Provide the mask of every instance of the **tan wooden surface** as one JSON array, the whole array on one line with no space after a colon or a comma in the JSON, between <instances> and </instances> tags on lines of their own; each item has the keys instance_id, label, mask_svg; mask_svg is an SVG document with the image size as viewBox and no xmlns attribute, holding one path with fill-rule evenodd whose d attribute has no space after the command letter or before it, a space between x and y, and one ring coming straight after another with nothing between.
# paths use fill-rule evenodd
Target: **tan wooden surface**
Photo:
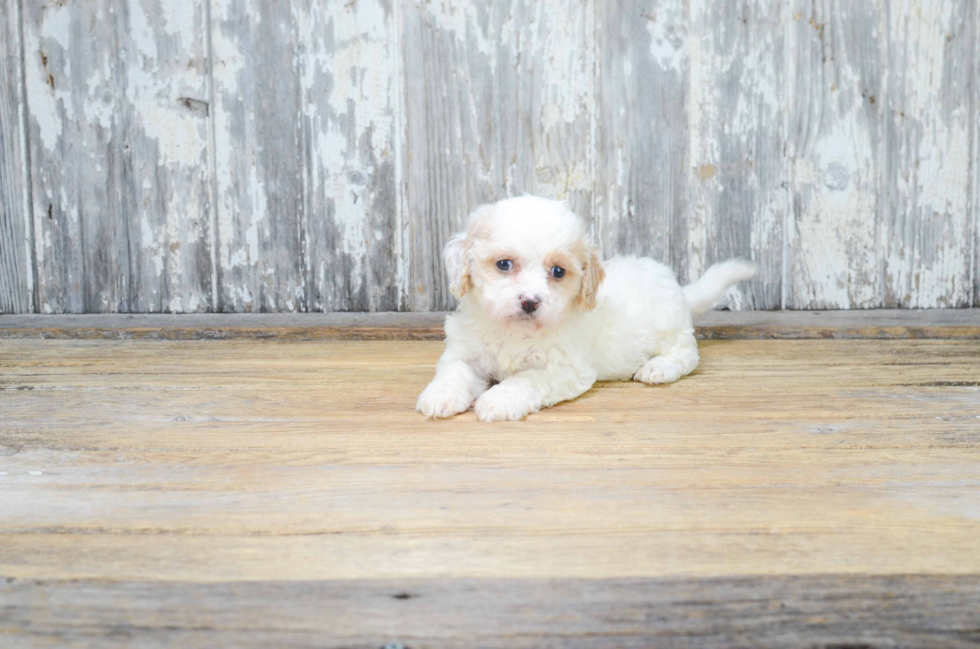
<instances>
[{"instance_id":1,"label":"tan wooden surface","mask_svg":"<svg viewBox=\"0 0 980 649\"><path fill-rule=\"evenodd\" d=\"M337 313L269 314L178 314L0 315L0 338L136 340L199 340L242 339L294 341L351 340L442 340L445 313L343 312ZM918 310L888 309L884 310L816 311L712 311L697 318L694 324L699 339L941 339L980 340L980 309L940 309Z\"/></svg>"},{"instance_id":2,"label":"tan wooden surface","mask_svg":"<svg viewBox=\"0 0 980 649\"><path fill-rule=\"evenodd\" d=\"M632 383L602 384L577 400L511 424L480 424L470 412L448 421L429 422L412 412L415 397L428 380L442 345L437 342L296 342L218 341L142 342L0 340L0 575L19 578L89 578L193 581L466 577L591 578L855 573L980 575L980 342L963 341L705 341L701 368L676 384L655 388Z\"/></svg>"}]
</instances>

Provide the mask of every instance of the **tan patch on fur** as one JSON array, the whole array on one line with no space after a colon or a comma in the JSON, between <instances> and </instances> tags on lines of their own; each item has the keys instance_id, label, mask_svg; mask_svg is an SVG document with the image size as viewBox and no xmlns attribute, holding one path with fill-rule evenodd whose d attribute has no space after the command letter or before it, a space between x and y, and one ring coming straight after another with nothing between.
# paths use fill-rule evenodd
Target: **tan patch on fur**
<instances>
[{"instance_id":1,"label":"tan patch on fur","mask_svg":"<svg viewBox=\"0 0 980 649\"><path fill-rule=\"evenodd\" d=\"M590 251L589 258L583 271L583 278L581 288L577 300L580 307L585 311L589 311L595 308L599 288L605 277L605 271L595 251Z\"/></svg>"}]
</instances>

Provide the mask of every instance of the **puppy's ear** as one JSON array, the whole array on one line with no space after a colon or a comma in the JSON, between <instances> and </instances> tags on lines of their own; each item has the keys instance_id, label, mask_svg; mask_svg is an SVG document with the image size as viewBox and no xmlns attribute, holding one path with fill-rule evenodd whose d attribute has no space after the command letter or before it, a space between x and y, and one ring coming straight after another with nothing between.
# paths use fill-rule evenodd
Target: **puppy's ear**
<instances>
[{"instance_id":1,"label":"puppy's ear","mask_svg":"<svg viewBox=\"0 0 980 649\"><path fill-rule=\"evenodd\" d=\"M591 250L583 272L583 278L581 288L577 298L577 302L581 309L587 311L593 310L596 306L597 295L600 286L605 276L605 272L601 262L598 257L595 250Z\"/></svg>"},{"instance_id":2,"label":"puppy's ear","mask_svg":"<svg viewBox=\"0 0 980 649\"><path fill-rule=\"evenodd\" d=\"M479 208L469 217L466 230L453 235L448 241L443 252L443 256L450 281L450 289L453 295L458 299L462 298L473 286L470 265L471 250L474 240L479 236L485 227L485 222L493 213L493 205L484 205Z\"/></svg>"},{"instance_id":3,"label":"puppy's ear","mask_svg":"<svg viewBox=\"0 0 980 649\"><path fill-rule=\"evenodd\" d=\"M444 248L443 255L446 268L450 281L450 290L456 299L461 299L472 286L472 281L469 268L469 258L470 242L465 231L452 235Z\"/></svg>"}]
</instances>

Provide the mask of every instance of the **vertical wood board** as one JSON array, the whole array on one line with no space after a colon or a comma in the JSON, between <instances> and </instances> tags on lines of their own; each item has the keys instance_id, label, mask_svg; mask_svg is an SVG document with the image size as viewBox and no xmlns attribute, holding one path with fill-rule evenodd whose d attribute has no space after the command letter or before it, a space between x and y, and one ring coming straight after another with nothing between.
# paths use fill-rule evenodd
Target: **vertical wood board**
<instances>
[{"instance_id":1,"label":"vertical wood board","mask_svg":"<svg viewBox=\"0 0 980 649\"><path fill-rule=\"evenodd\" d=\"M594 7L592 1L533 2L524 0L478 2L404 2L403 58L406 114L405 177L412 246L411 305L416 310L439 310L453 306L441 260L441 248L452 233L461 229L468 214L482 204L527 192L567 201L582 218L592 220L594 102Z\"/></svg>"},{"instance_id":2,"label":"vertical wood board","mask_svg":"<svg viewBox=\"0 0 980 649\"><path fill-rule=\"evenodd\" d=\"M951 0L924 3L907 1L882 4L878 13L880 34L887 35L886 101L882 102L885 142L881 197L882 306L919 308L964 307L972 305L973 234L976 222L970 212L971 173L976 162L970 151L976 118L972 89L980 72L974 59L976 3Z\"/></svg>"},{"instance_id":3,"label":"vertical wood board","mask_svg":"<svg viewBox=\"0 0 980 649\"><path fill-rule=\"evenodd\" d=\"M0 313L28 313L34 310L33 290L34 286L29 197L29 176L24 126L25 106L23 99L23 60L21 46L20 0L0 0Z\"/></svg>"},{"instance_id":4,"label":"vertical wood board","mask_svg":"<svg viewBox=\"0 0 980 649\"><path fill-rule=\"evenodd\" d=\"M877 19L878 8L873 0L856 0L845 4L838 0L794 1L790 4L789 50L792 56L786 145L789 164L790 205L787 220L787 244L788 282L785 304L786 308L864 308L880 306L879 226L880 200L878 193L882 161L881 79L885 65Z\"/></svg>"},{"instance_id":5,"label":"vertical wood board","mask_svg":"<svg viewBox=\"0 0 980 649\"><path fill-rule=\"evenodd\" d=\"M787 96L784 44L787 13L781 0L761 0L721 4L697 0L690 2L691 22L688 113L691 156L686 181L691 193L685 227L687 246L671 255L682 282L696 280L710 264L734 257L753 258L760 270L754 281L733 287L722 303L732 309L767 309L780 308L783 268L786 163L783 148L785 133L783 117Z\"/></svg>"},{"instance_id":6,"label":"vertical wood board","mask_svg":"<svg viewBox=\"0 0 980 649\"><path fill-rule=\"evenodd\" d=\"M681 0L650 0L639 3L603 2L598 5L597 33L598 63L596 201L599 241L607 257L616 254L647 255L674 267L683 266L688 247L686 221L689 211L690 126L688 122L691 37L685 3Z\"/></svg>"},{"instance_id":7,"label":"vertical wood board","mask_svg":"<svg viewBox=\"0 0 980 649\"><path fill-rule=\"evenodd\" d=\"M0 312L112 312L440 310L453 307L441 258L442 246L479 204L526 192L567 200L590 224L604 254L643 254L671 265L683 283L695 279L712 263L735 256L752 257L761 267L756 280L731 289L721 306L734 309L901 308L959 307L980 304L980 4L974 0L747 0L719 5L700 0L645 0L638 2L491 0L288 0L96 0L86 3L2 0L0 67Z\"/></svg>"},{"instance_id":8,"label":"vertical wood board","mask_svg":"<svg viewBox=\"0 0 980 649\"><path fill-rule=\"evenodd\" d=\"M26 3L25 26L27 103L30 108L30 134L39 303L41 312L210 311L211 266L208 239L210 181L207 150L206 27L204 0L102 0L90 3Z\"/></svg>"},{"instance_id":9,"label":"vertical wood board","mask_svg":"<svg viewBox=\"0 0 980 649\"><path fill-rule=\"evenodd\" d=\"M396 205L394 131L396 125L394 24L390 5L382 0L266 3L255 0L213 0L215 115L222 310L230 311L393 310L403 305L396 253L400 236Z\"/></svg>"}]
</instances>

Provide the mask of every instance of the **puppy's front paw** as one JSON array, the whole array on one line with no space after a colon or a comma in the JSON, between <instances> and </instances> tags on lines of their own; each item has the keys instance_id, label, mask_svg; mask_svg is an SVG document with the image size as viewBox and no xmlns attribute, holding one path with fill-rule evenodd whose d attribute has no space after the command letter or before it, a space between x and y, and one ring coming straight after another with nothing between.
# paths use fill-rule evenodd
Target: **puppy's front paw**
<instances>
[{"instance_id":1,"label":"puppy's front paw","mask_svg":"<svg viewBox=\"0 0 980 649\"><path fill-rule=\"evenodd\" d=\"M447 418L465 411L469 408L472 402L472 397L466 392L462 390L442 387L430 384L423 392L417 400L416 411L430 418Z\"/></svg>"},{"instance_id":2,"label":"puppy's front paw","mask_svg":"<svg viewBox=\"0 0 980 649\"><path fill-rule=\"evenodd\" d=\"M652 385L676 382L683 374L681 364L677 361L669 357L654 357L646 362L642 368L634 374L634 380Z\"/></svg>"},{"instance_id":3,"label":"puppy's front paw","mask_svg":"<svg viewBox=\"0 0 980 649\"><path fill-rule=\"evenodd\" d=\"M498 421L518 421L537 409L529 399L518 390L511 389L501 386L495 386L478 398L474 406L474 410L479 420L487 422Z\"/></svg>"}]
</instances>

